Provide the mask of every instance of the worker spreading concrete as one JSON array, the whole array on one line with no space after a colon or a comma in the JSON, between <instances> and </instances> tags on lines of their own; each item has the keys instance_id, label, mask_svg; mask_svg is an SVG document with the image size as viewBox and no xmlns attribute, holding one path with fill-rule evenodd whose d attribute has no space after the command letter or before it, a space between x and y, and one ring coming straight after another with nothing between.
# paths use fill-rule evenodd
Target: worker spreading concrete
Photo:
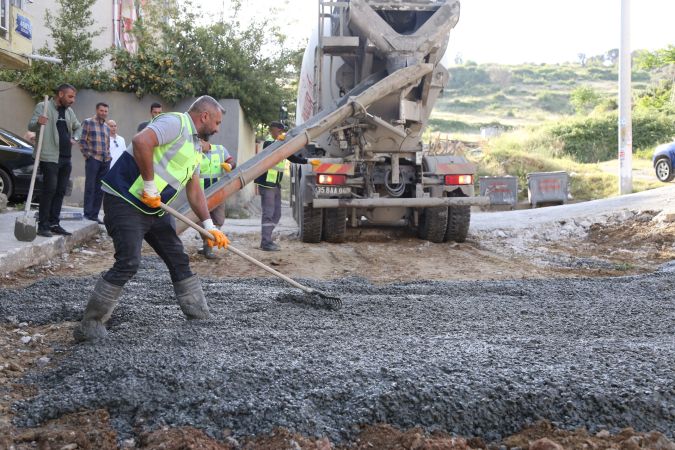
<instances>
[{"instance_id":1,"label":"worker spreading concrete","mask_svg":"<svg viewBox=\"0 0 675 450\"><path fill-rule=\"evenodd\" d=\"M161 203L170 204L184 187L191 208L214 238L207 245L225 248L229 243L227 237L213 224L200 183L199 171L202 155L199 138L206 140L218 131L224 110L212 96L202 96L193 103L187 113L171 113L158 115L145 129L134 136L132 144L103 179L105 224L108 234L112 237L115 250L115 264L98 281L90 297L81 322L74 332L76 341L101 339L107 335L105 325L117 304L124 285L138 270L143 239L153 248L168 267L179 306L188 319L205 319L209 317L209 310L199 279L191 271L188 257L177 234L173 219L160 208Z\"/></svg>"}]
</instances>

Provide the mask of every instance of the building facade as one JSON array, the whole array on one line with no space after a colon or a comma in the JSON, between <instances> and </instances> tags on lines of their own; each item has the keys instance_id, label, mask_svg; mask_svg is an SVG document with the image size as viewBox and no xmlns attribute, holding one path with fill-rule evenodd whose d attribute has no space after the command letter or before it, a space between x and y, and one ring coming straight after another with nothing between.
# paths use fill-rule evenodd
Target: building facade
<instances>
[{"instance_id":1,"label":"building facade","mask_svg":"<svg viewBox=\"0 0 675 450\"><path fill-rule=\"evenodd\" d=\"M45 23L45 15L48 10L52 14L58 14L59 3L55 0L0 0L0 68L22 69L28 67L30 63L30 55L35 55L40 48L44 47L53 48L54 44ZM92 16L95 22L91 30L101 30L100 34L93 39L93 47L99 49L107 49L112 47L123 48L133 52L136 48L136 43L131 32L134 23L141 13L144 0L97 0L92 8Z\"/></svg>"}]
</instances>

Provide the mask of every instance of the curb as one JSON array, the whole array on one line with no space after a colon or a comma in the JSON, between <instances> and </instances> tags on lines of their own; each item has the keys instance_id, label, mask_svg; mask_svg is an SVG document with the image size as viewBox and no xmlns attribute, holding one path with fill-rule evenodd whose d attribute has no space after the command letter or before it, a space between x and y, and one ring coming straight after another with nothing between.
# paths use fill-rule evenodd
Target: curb
<instances>
[{"instance_id":1,"label":"curb","mask_svg":"<svg viewBox=\"0 0 675 450\"><path fill-rule=\"evenodd\" d=\"M98 235L101 230L98 224L92 223L71 231L72 236L56 236L49 238L38 237L34 242L29 245L21 245L0 253L0 275L5 275L13 273L31 266L38 265L64 253L68 252L80 244Z\"/></svg>"}]
</instances>

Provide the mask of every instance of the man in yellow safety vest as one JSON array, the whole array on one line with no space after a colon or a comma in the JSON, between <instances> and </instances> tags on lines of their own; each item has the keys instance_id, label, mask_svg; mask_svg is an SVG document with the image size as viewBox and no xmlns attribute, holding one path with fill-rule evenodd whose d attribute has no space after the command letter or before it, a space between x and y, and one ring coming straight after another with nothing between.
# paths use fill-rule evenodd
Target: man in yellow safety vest
<instances>
[{"instance_id":1,"label":"man in yellow safety vest","mask_svg":"<svg viewBox=\"0 0 675 450\"><path fill-rule=\"evenodd\" d=\"M206 140L200 140L203 155L200 170L200 176L201 186L203 190L207 189L226 173L234 169L236 165L234 159L223 145L212 144ZM222 203L209 212L215 226L219 228L224 224L225 214L225 204ZM211 246L209 246L207 241L204 241L203 247L198 253L203 255L207 259L215 259L216 257Z\"/></svg>"},{"instance_id":2,"label":"man in yellow safety vest","mask_svg":"<svg viewBox=\"0 0 675 450\"><path fill-rule=\"evenodd\" d=\"M189 204L203 225L213 236L209 244L225 248L229 243L227 237L215 227L210 217L204 192L200 185L199 170L202 156L199 138L206 139L218 131L224 110L216 100L209 96L202 96L193 103L187 113L174 113L160 114L145 128L133 137L132 143L116 162L102 180L104 216L104 224L113 241L115 252L115 264L99 278L86 306L82 320L73 333L77 341L103 339L107 334L105 324L111 316L126 282L138 271L144 239L162 259L168 267L179 306L188 319L207 319L210 314L199 279L191 271L188 257L176 232L175 221L160 208L161 203L170 204L185 187Z\"/></svg>"},{"instance_id":3,"label":"man in yellow safety vest","mask_svg":"<svg viewBox=\"0 0 675 450\"><path fill-rule=\"evenodd\" d=\"M260 248L265 251L279 251L280 247L273 241L272 234L281 217L281 188L280 184L282 179L285 167L285 160L282 160L275 166L255 179L261 199L262 218L261 223L261 241ZM274 121L269 124L268 130L272 140L265 141L263 148L265 148L276 141L285 139L285 127L283 123ZM287 159L293 163L306 164L308 160L302 157L292 155Z\"/></svg>"}]
</instances>

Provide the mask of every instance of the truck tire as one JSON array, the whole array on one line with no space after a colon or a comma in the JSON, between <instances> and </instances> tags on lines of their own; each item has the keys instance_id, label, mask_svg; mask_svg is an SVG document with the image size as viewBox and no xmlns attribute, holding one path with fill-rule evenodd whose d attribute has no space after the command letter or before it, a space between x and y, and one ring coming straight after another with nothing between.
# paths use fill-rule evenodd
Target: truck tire
<instances>
[{"instance_id":1,"label":"truck tire","mask_svg":"<svg viewBox=\"0 0 675 450\"><path fill-rule=\"evenodd\" d=\"M446 241L452 241L460 243L465 242L467 237L470 223L470 206L449 206L448 209L447 222L447 226L444 239Z\"/></svg>"},{"instance_id":2,"label":"truck tire","mask_svg":"<svg viewBox=\"0 0 675 450\"><path fill-rule=\"evenodd\" d=\"M424 208L419 217L418 235L421 239L425 239L435 243L439 243L443 242L446 232L448 213L448 208L444 206L438 207Z\"/></svg>"},{"instance_id":3,"label":"truck tire","mask_svg":"<svg viewBox=\"0 0 675 450\"><path fill-rule=\"evenodd\" d=\"M318 208L313 208L311 205L302 207L302 214L299 226L299 233L301 241L307 243L318 243L321 241L322 231L322 209Z\"/></svg>"},{"instance_id":4,"label":"truck tire","mask_svg":"<svg viewBox=\"0 0 675 450\"><path fill-rule=\"evenodd\" d=\"M344 241L346 232L347 218L347 208L326 208L323 212L323 240L334 243L339 243Z\"/></svg>"}]
</instances>

